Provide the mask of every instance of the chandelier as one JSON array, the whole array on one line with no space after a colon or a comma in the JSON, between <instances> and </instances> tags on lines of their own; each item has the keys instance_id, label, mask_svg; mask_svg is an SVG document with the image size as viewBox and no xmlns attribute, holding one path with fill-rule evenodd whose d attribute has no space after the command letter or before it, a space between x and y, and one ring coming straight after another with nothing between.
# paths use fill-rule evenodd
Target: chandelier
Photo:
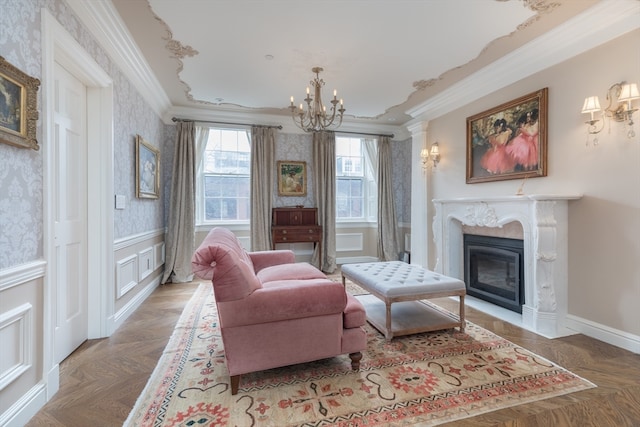
<instances>
[{"instance_id":1,"label":"chandelier","mask_svg":"<svg viewBox=\"0 0 640 427\"><path fill-rule=\"evenodd\" d=\"M343 99L337 100L337 91L334 90L329 113L322 102L321 95L321 90L325 83L324 80L319 78L319 73L324 69L321 67L314 67L311 71L317 75L310 83L314 90L313 97L308 86L306 89L306 97L304 100L307 104L306 109L302 103L296 108L293 95L290 99L291 103L289 107L291 111L294 122L298 127L307 132L326 130L333 126L336 128L341 125L345 110L343 106ZM340 105L337 109L338 102Z\"/></svg>"}]
</instances>

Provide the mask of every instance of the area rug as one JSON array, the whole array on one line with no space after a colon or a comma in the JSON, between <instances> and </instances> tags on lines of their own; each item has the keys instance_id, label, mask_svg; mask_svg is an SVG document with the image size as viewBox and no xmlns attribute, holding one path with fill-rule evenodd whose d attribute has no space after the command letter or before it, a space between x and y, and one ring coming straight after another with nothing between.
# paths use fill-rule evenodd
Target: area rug
<instances>
[{"instance_id":1,"label":"area rug","mask_svg":"<svg viewBox=\"0 0 640 427\"><path fill-rule=\"evenodd\" d=\"M357 373L351 370L347 355L242 376L238 395L231 395L211 284L202 283L185 309L166 348L146 386L126 421L125 426L384 426L435 425L525 403L591 388L593 384L558 366L468 321L465 333L449 330L395 338L390 342L367 324L368 346Z\"/></svg>"}]
</instances>

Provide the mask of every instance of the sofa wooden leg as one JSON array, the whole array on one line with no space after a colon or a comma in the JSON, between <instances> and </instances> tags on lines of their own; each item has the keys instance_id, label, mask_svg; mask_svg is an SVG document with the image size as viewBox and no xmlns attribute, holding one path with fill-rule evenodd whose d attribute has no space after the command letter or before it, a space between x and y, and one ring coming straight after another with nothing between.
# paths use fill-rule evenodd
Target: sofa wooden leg
<instances>
[{"instance_id":1,"label":"sofa wooden leg","mask_svg":"<svg viewBox=\"0 0 640 427\"><path fill-rule=\"evenodd\" d=\"M357 352L355 353L350 353L349 356L351 360L351 362L352 370L356 371L359 369L360 365L360 361L362 357L362 353L361 352Z\"/></svg>"},{"instance_id":2,"label":"sofa wooden leg","mask_svg":"<svg viewBox=\"0 0 640 427\"><path fill-rule=\"evenodd\" d=\"M232 395L236 395L238 391L239 387L240 379L241 376L239 375L235 375L230 377L231 389L231 393Z\"/></svg>"}]
</instances>

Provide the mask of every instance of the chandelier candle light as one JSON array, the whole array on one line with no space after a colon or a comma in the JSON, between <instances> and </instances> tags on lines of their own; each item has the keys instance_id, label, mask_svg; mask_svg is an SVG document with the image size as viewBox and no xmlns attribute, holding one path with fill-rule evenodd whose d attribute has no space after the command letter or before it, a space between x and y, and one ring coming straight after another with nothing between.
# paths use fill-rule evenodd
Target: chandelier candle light
<instances>
[{"instance_id":1,"label":"chandelier candle light","mask_svg":"<svg viewBox=\"0 0 640 427\"><path fill-rule=\"evenodd\" d=\"M309 86L306 89L306 97L304 100L307 105L306 110L302 103L297 108L294 103L294 97L291 95L289 109L291 110L294 123L300 128L306 132L327 130L331 127L337 128L341 125L343 117L345 111L342 99L337 100L337 91L334 90L329 114L326 110L326 106L323 105L321 97L321 90L325 83L324 80L319 78L319 73L324 69L321 67L314 67L311 71L317 75L310 83L314 89L314 93L312 97ZM337 109L338 102L340 105Z\"/></svg>"}]
</instances>

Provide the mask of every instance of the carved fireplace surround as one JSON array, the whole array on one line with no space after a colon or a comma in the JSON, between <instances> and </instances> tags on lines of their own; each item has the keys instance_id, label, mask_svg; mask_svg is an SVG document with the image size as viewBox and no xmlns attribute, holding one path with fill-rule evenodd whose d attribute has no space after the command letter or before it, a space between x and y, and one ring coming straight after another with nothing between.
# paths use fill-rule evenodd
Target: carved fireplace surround
<instances>
[{"instance_id":1,"label":"carved fireplace surround","mask_svg":"<svg viewBox=\"0 0 640 427\"><path fill-rule=\"evenodd\" d=\"M568 302L568 201L580 199L581 195L526 195L518 196L479 198L434 199L435 213L432 225L437 252L435 271L464 280L463 226L496 228L517 220L523 228L525 300L521 316L513 313L506 314L499 309L491 309L489 313L549 338L554 338L575 333L565 327Z\"/></svg>"}]
</instances>

